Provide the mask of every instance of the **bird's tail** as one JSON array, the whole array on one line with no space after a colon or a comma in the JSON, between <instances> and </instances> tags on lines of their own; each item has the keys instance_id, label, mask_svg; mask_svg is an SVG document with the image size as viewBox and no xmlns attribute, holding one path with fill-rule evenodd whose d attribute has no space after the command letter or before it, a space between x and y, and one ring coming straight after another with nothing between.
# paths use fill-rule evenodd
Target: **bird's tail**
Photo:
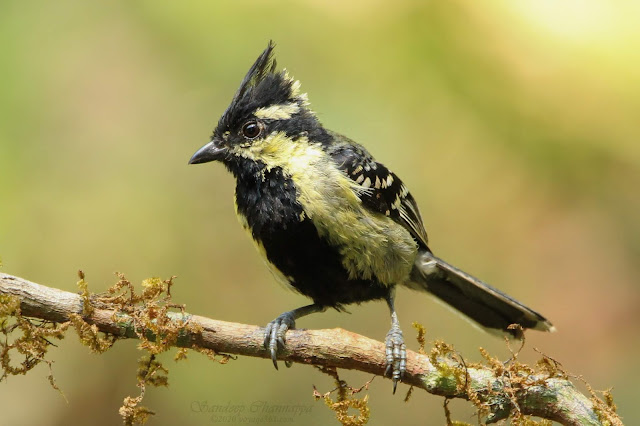
<instances>
[{"instance_id":1,"label":"bird's tail","mask_svg":"<svg viewBox=\"0 0 640 426\"><path fill-rule=\"evenodd\" d=\"M419 254L414 266L412 274L412 282L407 284L410 288L427 291L476 322L481 326L491 332L505 332L517 337L521 337L521 331L516 328L507 328L512 324L518 324L524 329L534 329L544 331L555 331L555 328L546 318L505 294L485 283L425 251Z\"/></svg>"}]
</instances>

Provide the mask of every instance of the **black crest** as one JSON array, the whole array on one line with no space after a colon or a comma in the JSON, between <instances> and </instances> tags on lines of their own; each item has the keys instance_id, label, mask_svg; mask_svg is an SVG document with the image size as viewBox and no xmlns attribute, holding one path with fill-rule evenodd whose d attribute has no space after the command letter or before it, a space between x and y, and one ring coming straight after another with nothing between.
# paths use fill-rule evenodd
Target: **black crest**
<instances>
[{"instance_id":1,"label":"black crest","mask_svg":"<svg viewBox=\"0 0 640 426\"><path fill-rule=\"evenodd\" d=\"M238 125L254 111L259 108L298 100L293 92L293 80L288 77L284 71L276 72L276 61L273 55L274 44L271 40L268 45L251 67L242 81L229 106L220 119L215 133L231 129Z\"/></svg>"},{"instance_id":2,"label":"black crest","mask_svg":"<svg viewBox=\"0 0 640 426\"><path fill-rule=\"evenodd\" d=\"M238 102L247 92L250 88L258 85L269 74L274 74L277 63L273 55L273 50L275 46L274 41L269 41L267 48L264 50L251 67L242 81L238 90L234 96L230 106L232 106Z\"/></svg>"}]
</instances>

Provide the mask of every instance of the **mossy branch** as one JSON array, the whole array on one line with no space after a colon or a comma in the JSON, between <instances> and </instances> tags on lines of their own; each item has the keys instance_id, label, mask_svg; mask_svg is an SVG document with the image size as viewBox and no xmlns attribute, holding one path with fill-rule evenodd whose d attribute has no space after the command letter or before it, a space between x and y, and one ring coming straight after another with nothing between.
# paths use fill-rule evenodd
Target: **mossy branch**
<instances>
[{"instance_id":1,"label":"mossy branch","mask_svg":"<svg viewBox=\"0 0 640 426\"><path fill-rule=\"evenodd\" d=\"M592 392L589 398L581 393L553 360L545 356L536 370L514 360L505 364L484 354L487 361L485 365L467 363L446 344L438 341L430 354L408 351L407 372L402 382L431 393L449 398L461 398L469 400L488 416L487 423L510 417L515 420L522 420L522 415L532 415L570 425L593 425L622 424L614 411L613 404L605 403ZM0 297L10 297L20 302L20 316L36 318L54 323L71 323L80 333L80 327L85 326L107 334L114 339L123 338L165 340L167 345L219 353L268 358L269 354L263 347L264 329L256 326L220 321L179 311L157 310L144 314L153 321L141 327L135 312L127 311L113 298L95 298L88 294L83 276L80 283L83 293L77 294L37 284L15 276L0 273ZM384 377L385 363L384 343L341 329L325 330L290 330L287 334L287 350L280 355L281 360L333 369L352 369ZM163 323L171 324L176 333L173 339L166 339L165 331L156 324ZM107 348L95 347L96 352ZM425 337L420 333L422 343ZM107 347L113 342L107 340Z\"/></svg>"}]
</instances>

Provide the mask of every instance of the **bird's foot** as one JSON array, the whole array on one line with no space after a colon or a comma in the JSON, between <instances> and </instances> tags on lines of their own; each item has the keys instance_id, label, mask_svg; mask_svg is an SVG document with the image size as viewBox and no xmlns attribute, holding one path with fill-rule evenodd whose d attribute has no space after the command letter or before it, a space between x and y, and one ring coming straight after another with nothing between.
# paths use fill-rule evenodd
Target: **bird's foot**
<instances>
[{"instance_id":1,"label":"bird's foot","mask_svg":"<svg viewBox=\"0 0 640 426\"><path fill-rule=\"evenodd\" d=\"M393 382L393 392L395 395L397 384L402 378L406 370L406 363L407 359L406 348L404 341L402 332L399 326L394 324L386 336L386 365L385 376L390 377Z\"/></svg>"},{"instance_id":2,"label":"bird's foot","mask_svg":"<svg viewBox=\"0 0 640 426\"><path fill-rule=\"evenodd\" d=\"M278 349L284 349L285 345L285 335L287 330L295 328L295 318L293 312L289 311L282 314L268 324L265 329L264 340L264 347L270 351L272 361L276 369L278 369L277 360L277 355ZM291 365L290 361L285 361L285 366L290 367Z\"/></svg>"}]
</instances>

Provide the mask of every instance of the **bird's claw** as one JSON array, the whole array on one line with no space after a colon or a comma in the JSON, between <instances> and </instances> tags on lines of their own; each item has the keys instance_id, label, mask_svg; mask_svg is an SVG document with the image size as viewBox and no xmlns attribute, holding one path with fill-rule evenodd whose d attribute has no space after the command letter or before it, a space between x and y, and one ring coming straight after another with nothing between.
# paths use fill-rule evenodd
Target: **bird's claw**
<instances>
[{"instance_id":1,"label":"bird's claw","mask_svg":"<svg viewBox=\"0 0 640 426\"><path fill-rule=\"evenodd\" d=\"M279 316L274 320L267 324L264 335L264 347L270 351L271 357L275 368L278 369L277 358L278 349L284 349L286 340L285 335L288 330L295 328L295 320L291 312L285 312ZM285 360L285 365L290 368L291 362Z\"/></svg>"},{"instance_id":2,"label":"bird's claw","mask_svg":"<svg viewBox=\"0 0 640 426\"><path fill-rule=\"evenodd\" d=\"M399 327L394 325L388 333L386 337L386 365L385 376L390 377L393 382L393 392L395 395L397 384L403 377L406 370L406 363L407 359L406 350L406 346L404 342L402 331Z\"/></svg>"}]
</instances>

